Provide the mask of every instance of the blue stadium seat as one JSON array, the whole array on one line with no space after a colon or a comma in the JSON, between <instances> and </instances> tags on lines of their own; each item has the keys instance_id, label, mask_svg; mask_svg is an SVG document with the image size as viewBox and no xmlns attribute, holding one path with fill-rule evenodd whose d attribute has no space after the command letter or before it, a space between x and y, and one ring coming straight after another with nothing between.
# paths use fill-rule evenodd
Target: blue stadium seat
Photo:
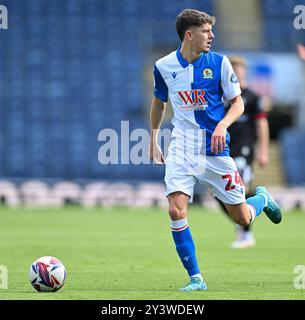
<instances>
[{"instance_id":1,"label":"blue stadium seat","mask_svg":"<svg viewBox=\"0 0 305 320\"><path fill-rule=\"evenodd\" d=\"M74 178L83 177L92 178L161 179L165 168L129 165L119 166L101 166L97 161L98 150L101 144L97 139L100 129L107 128L120 129L121 120L130 120L130 130L143 127L147 129L147 91L144 74L146 65L145 56L153 45L169 48L177 46L177 36L173 27L176 14L187 6L204 10L211 14L215 13L214 0L184 0L180 1L172 0L165 1L145 0L116 1L82 0L65 1L59 0L46 1L2 0L1 4L9 6L11 28L8 33L1 33L0 49L5 56L0 61L0 67L4 70L0 77L0 95L4 105L0 105L0 116L5 125L0 130L5 139L0 142L0 150L3 155L0 161L0 172L2 176L22 176ZM266 22L264 27L267 35L266 49L290 50L297 37L288 43L281 40L293 38L286 24L291 22L291 7L296 4L297 0L285 1L266 0L261 3ZM300 164L285 158L289 172L294 168L300 168ZM301 174L289 173L290 181L299 181ZM300 152L293 143L292 153ZM1 87L5 81L5 90Z\"/></svg>"},{"instance_id":2,"label":"blue stadium seat","mask_svg":"<svg viewBox=\"0 0 305 320\"><path fill-rule=\"evenodd\" d=\"M301 129L283 129L280 135L280 140L282 148L282 157L285 173L286 179L288 183L293 185L298 184L305 184L305 165L303 160L305 157L305 128ZM284 152L284 150L289 150L289 152Z\"/></svg>"}]
</instances>

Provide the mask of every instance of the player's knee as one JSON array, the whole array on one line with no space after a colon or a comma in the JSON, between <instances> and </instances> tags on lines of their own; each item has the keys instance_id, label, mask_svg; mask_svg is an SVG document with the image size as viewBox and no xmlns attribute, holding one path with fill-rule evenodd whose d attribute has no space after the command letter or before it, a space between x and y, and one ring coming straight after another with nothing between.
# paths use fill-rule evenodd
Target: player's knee
<instances>
[{"instance_id":1,"label":"player's knee","mask_svg":"<svg viewBox=\"0 0 305 320\"><path fill-rule=\"evenodd\" d=\"M169 214L171 219L176 221L177 220L185 219L187 216L187 211L182 209L180 209L176 207L170 207L169 210Z\"/></svg>"}]
</instances>

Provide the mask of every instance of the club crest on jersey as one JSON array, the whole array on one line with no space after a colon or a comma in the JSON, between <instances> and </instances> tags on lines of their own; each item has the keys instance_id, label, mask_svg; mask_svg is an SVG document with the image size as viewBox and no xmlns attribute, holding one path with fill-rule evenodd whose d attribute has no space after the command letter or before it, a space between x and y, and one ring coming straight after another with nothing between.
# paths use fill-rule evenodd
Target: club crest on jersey
<instances>
[{"instance_id":1,"label":"club crest on jersey","mask_svg":"<svg viewBox=\"0 0 305 320\"><path fill-rule=\"evenodd\" d=\"M213 79L213 70L209 68L205 68L203 71L202 76L204 79Z\"/></svg>"},{"instance_id":2,"label":"club crest on jersey","mask_svg":"<svg viewBox=\"0 0 305 320\"><path fill-rule=\"evenodd\" d=\"M206 92L202 89L193 89L195 90L178 91L178 95L179 95L183 103L183 105L179 105L179 108L184 111L186 111L205 110L208 106L208 104L204 97L205 93Z\"/></svg>"}]
</instances>

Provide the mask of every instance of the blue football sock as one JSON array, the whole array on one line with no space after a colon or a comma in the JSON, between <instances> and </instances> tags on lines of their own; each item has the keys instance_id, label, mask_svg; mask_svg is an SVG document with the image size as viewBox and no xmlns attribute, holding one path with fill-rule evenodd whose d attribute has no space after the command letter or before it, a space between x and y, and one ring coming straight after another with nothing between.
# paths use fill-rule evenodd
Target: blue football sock
<instances>
[{"instance_id":1,"label":"blue football sock","mask_svg":"<svg viewBox=\"0 0 305 320\"><path fill-rule=\"evenodd\" d=\"M171 221L171 226L172 234L176 247L177 252L182 262L190 277L196 275L200 275L200 271L198 265L195 254L195 247L187 221L187 219L184 219L176 221Z\"/></svg>"},{"instance_id":2,"label":"blue football sock","mask_svg":"<svg viewBox=\"0 0 305 320\"><path fill-rule=\"evenodd\" d=\"M254 218L258 216L263 210L265 206L265 199L263 195L259 194L252 197L249 197L246 201L246 203L254 209L255 216L252 217L252 221L251 222L255 219Z\"/></svg>"}]
</instances>

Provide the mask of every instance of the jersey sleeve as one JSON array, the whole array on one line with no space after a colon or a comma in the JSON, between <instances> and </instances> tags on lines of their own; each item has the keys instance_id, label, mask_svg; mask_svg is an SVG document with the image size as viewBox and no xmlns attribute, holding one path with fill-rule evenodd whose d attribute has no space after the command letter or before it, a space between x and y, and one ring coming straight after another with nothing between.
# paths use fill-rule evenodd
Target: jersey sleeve
<instances>
[{"instance_id":1,"label":"jersey sleeve","mask_svg":"<svg viewBox=\"0 0 305 320\"><path fill-rule=\"evenodd\" d=\"M159 99L163 102L167 102L168 98L168 88L161 74L156 65L154 65L153 73L154 85L154 96Z\"/></svg>"},{"instance_id":2,"label":"jersey sleeve","mask_svg":"<svg viewBox=\"0 0 305 320\"><path fill-rule=\"evenodd\" d=\"M226 56L224 56L222 61L221 70L221 84L224 98L228 100L231 100L237 96L241 94L241 91L238 79L234 72L233 68L229 60Z\"/></svg>"}]
</instances>

